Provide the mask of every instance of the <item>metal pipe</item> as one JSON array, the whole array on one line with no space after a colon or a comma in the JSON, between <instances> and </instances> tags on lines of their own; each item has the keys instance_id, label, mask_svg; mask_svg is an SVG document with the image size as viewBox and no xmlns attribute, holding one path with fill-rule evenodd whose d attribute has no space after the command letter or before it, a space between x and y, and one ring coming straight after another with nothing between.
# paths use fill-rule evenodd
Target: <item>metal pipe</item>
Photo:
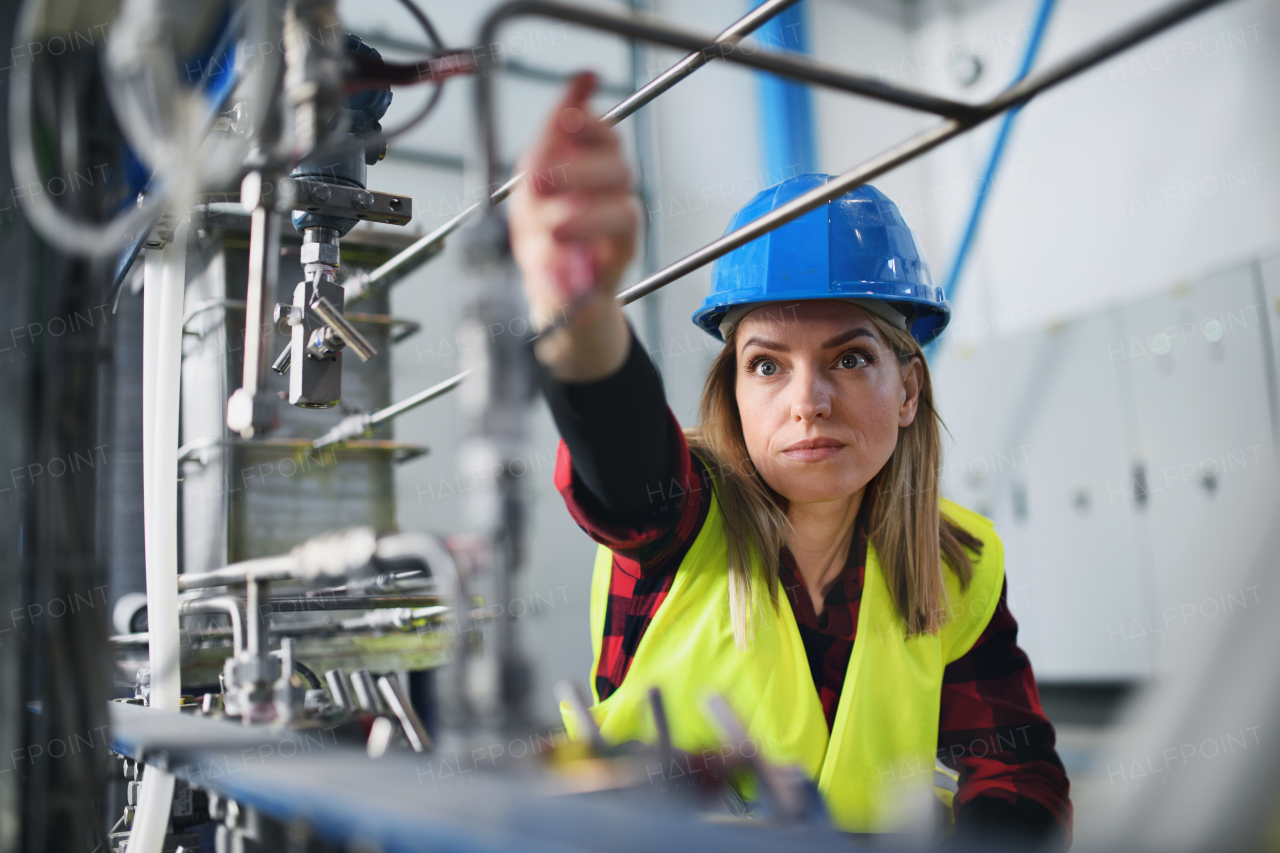
<instances>
[{"instance_id":1,"label":"metal pipe","mask_svg":"<svg viewBox=\"0 0 1280 853\"><path fill-rule=\"evenodd\" d=\"M246 585L246 609L248 618L246 629L246 650L259 661L265 661L270 650L269 633L267 614L262 606L264 583L256 579L250 579Z\"/></svg>"},{"instance_id":2,"label":"metal pipe","mask_svg":"<svg viewBox=\"0 0 1280 853\"><path fill-rule=\"evenodd\" d=\"M369 670L359 670L352 673L351 678L351 684L357 705L360 709L374 713L381 713L379 694L372 675Z\"/></svg>"},{"instance_id":3,"label":"metal pipe","mask_svg":"<svg viewBox=\"0 0 1280 853\"><path fill-rule=\"evenodd\" d=\"M335 705L346 711L354 711L356 707L348 687L345 672L339 668L325 672L325 678Z\"/></svg>"},{"instance_id":4,"label":"metal pipe","mask_svg":"<svg viewBox=\"0 0 1280 853\"><path fill-rule=\"evenodd\" d=\"M360 437L386 422L443 395L457 387L471 371L465 370L459 374L394 404L372 413L351 415L345 418L324 435L313 442L313 447L319 449Z\"/></svg>"},{"instance_id":5,"label":"metal pipe","mask_svg":"<svg viewBox=\"0 0 1280 853\"><path fill-rule=\"evenodd\" d=\"M602 115L601 120L612 125L628 117L639 109L670 89L707 63L711 57L705 49L699 49L692 52L631 95ZM777 14L796 4L800 0L767 0L719 34L713 42L717 44L726 43L751 33Z\"/></svg>"},{"instance_id":6,"label":"metal pipe","mask_svg":"<svg viewBox=\"0 0 1280 853\"><path fill-rule=\"evenodd\" d=\"M299 569L299 559L295 554L252 559L204 573L183 574L178 576L178 589L183 590L244 584L250 581L265 582L288 580L296 577Z\"/></svg>"},{"instance_id":7,"label":"metal pipe","mask_svg":"<svg viewBox=\"0 0 1280 853\"><path fill-rule=\"evenodd\" d=\"M420 754L432 748L432 741L420 719L405 695L397 677L393 675L383 675L376 680L384 702L399 720L412 749Z\"/></svg>"},{"instance_id":8,"label":"metal pipe","mask_svg":"<svg viewBox=\"0 0 1280 853\"><path fill-rule=\"evenodd\" d=\"M229 616L232 624L233 654L238 658L244 648L244 602L232 596L217 596L212 598L190 599L179 602L179 612L185 615L202 614L224 614Z\"/></svg>"},{"instance_id":9,"label":"metal pipe","mask_svg":"<svg viewBox=\"0 0 1280 853\"><path fill-rule=\"evenodd\" d=\"M718 239L619 293L617 298L623 305L628 304L672 282L760 236L934 148L942 143L1003 112L1023 104L1042 92L1140 42L1224 0L1183 0L1136 23L1038 74L1025 79L983 106L982 118L969 123L948 119L903 142L765 215ZM563 319L544 330L543 334L565 323Z\"/></svg>"},{"instance_id":10,"label":"metal pipe","mask_svg":"<svg viewBox=\"0 0 1280 853\"><path fill-rule=\"evenodd\" d=\"M277 598L264 601L260 606L270 613L296 613L365 610L391 608L411 608L434 607L442 603L441 597L434 595L400 595L396 596L324 596Z\"/></svg>"},{"instance_id":11,"label":"metal pipe","mask_svg":"<svg viewBox=\"0 0 1280 853\"><path fill-rule=\"evenodd\" d=\"M708 59L717 58L905 107L933 113L952 119L976 120L981 110L975 106L892 85L873 77L852 73L791 53L761 51L755 44L749 52L737 37L720 41L713 37L627 15L547 0L513 0L492 11L481 26L479 42L485 44L492 42L500 25L510 18L535 15L552 18L678 48L706 53ZM493 119L493 91L492 56L477 55L476 90L484 159L487 169L487 186L494 186L497 170L497 141Z\"/></svg>"},{"instance_id":12,"label":"metal pipe","mask_svg":"<svg viewBox=\"0 0 1280 853\"><path fill-rule=\"evenodd\" d=\"M274 333L274 326L265 320L270 316L270 306L276 298L280 239L280 213L263 201L263 173L255 171L246 176L241 187L241 202L250 211L250 239L243 361L242 385L232 396L228 404L227 421L229 428L250 439L264 427L263 397L270 360L269 350Z\"/></svg>"},{"instance_id":13,"label":"metal pipe","mask_svg":"<svg viewBox=\"0 0 1280 853\"><path fill-rule=\"evenodd\" d=\"M483 200L470 206L356 282L343 285L349 288L347 302L355 301L379 288L395 282L437 254L443 247L443 241L486 204ZM618 123L674 86L710 61L704 49L699 48L602 115L602 120L611 125ZM771 17L800 0L767 0L721 33L714 41L718 44L750 33ZM506 200L525 176L523 171L512 177L491 194L488 203L494 206Z\"/></svg>"}]
</instances>

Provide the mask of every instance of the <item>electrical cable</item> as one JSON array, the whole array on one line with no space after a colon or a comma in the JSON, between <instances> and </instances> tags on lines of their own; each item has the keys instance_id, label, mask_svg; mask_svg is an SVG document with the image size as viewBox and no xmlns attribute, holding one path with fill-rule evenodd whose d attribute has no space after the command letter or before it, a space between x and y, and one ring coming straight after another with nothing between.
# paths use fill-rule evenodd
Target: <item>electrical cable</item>
<instances>
[{"instance_id":1,"label":"electrical cable","mask_svg":"<svg viewBox=\"0 0 1280 853\"><path fill-rule=\"evenodd\" d=\"M42 191L23 195L23 207L33 226L42 237L57 248L80 255L101 255L114 251L162 208L165 197L162 192L104 224L87 222L67 216ZM10 163L15 185L21 187L43 187L33 141L32 110L35 66L29 55L20 61L21 52L14 50L15 62L25 61L27 67L10 74L9 122L10 130ZM33 2L24 5L15 28L15 43L35 42L34 31L43 4Z\"/></svg>"},{"instance_id":2,"label":"electrical cable","mask_svg":"<svg viewBox=\"0 0 1280 853\"><path fill-rule=\"evenodd\" d=\"M106 222L91 222L67 215L42 192L25 194L23 208L37 232L54 247L72 254L99 257L116 253L148 227L168 206L194 194L200 185L206 163L217 162L217 158L197 154L199 143L207 134L218 105L211 112L199 117L185 98L149 109L133 98L104 55L104 82L120 129L134 150L153 159L152 193ZM10 74L9 122L11 167L16 186L43 186L33 140L33 99L35 63L15 50L15 61L26 61L25 73ZM25 4L15 27L15 45L35 41L35 30L45 4L38 0ZM150 70L163 69L164 82L148 76L147 98L159 91L178 92L172 57L163 57L151 63ZM261 44L271 25L264 4L243 0L243 8L253 10L246 39ZM262 81L273 80L280 60L273 51L260 73L247 75L259 90L266 89ZM272 100L257 93L242 99L258 105L252 125L260 127ZM127 55L137 68L145 68L144 50L115 49ZM181 141L157 129L157 116L161 123L180 128ZM138 14L146 0L126 5L125 14ZM240 93L244 78L226 96ZM239 12L230 21L239 21Z\"/></svg>"},{"instance_id":3,"label":"electrical cable","mask_svg":"<svg viewBox=\"0 0 1280 853\"><path fill-rule=\"evenodd\" d=\"M298 673L306 680L312 689L322 689L321 682L313 670L301 662L295 659L293 662L293 668Z\"/></svg>"},{"instance_id":4,"label":"electrical cable","mask_svg":"<svg viewBox=\"0 0 1280 853\"><path fill-rule=\"evenodd\" d=\"M389 140L403 134L427 118L437 105L443 91L443 81L437 83L433 92L425 104L415 116L396 129L383 134L385 138ZM422 28L432 46L440 53L446 52L443 42L429 19L412 0L397 0L418 23Z\"/></svg>"},{"instance_id":5,"label":"electrical cable","mask_svg":"<svg viewBox=\"0 0 1280 853\"><path fill-rule=\"evenodd\" d=\"M353 134L353 138L345 138L334 144L321 146L309 156L325 156L340 157L365 148L379 137L388 141L404 134L425 120L436 107L442 95L444 80L435 83L435 88L421 109L408 120L392 130ZM427 17L411 0L398 0L422 28L437 56L449 54L451 52L445 47L436 30Z\"/></svg>"}]
</instances>

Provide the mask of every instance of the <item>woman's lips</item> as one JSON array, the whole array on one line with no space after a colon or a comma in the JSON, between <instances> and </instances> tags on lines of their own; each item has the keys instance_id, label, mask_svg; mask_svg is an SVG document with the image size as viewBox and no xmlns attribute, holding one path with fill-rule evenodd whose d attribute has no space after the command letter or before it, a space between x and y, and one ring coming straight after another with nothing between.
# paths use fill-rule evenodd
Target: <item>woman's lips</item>
<instances>
[{"instance_id":1,"label":"woman's lips","mask_svg":"<svg viewBox=\"0 0 1280 853\"><path fill-rule=\"evenodd\" d=\"M845 446L842 442L829 438L816 438L796 442L783 450L784 455L799 461L820 461L831 457L842 451Z\"/></svg>"}]
</instances>

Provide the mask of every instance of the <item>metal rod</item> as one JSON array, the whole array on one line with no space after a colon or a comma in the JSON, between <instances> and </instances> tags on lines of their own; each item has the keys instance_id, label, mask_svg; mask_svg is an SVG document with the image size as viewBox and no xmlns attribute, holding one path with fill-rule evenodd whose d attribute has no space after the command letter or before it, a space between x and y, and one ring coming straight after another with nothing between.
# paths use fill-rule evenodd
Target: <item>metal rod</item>
<instances>
[{"instance_id":1,"label":"metal rod","mask_svg":"<svg viewBox=\"0 0 1280 853\"><path fill-rule=\"evenodd\" d=\"M1127 48L1166 29L1224 0L1185 0L1144 19L1036 75L1025 79L983 106L983 117L976 121L966 122L949 119L909 139L763 216L720 238L619 293L617 298L623 305L628 304L672 282L760 236L934 148L946 141L1005 111L1024 104L1035 96ZM543 332L564 324L563 320Z\"/></svg>"},{"instance_id":2,"label":"metal rod","mask_svg":"<svg viewBox=\"0 0 1280 853\"><path fill-rule=\"evenodd\" d=\"M982 106L988 118L1029 100L1036 95L1110 58L1116 54L1224 1L1220 0L1184 0L1146 16L1039 73L1027 77Z\"/></svg>"},{"instance_id":3,"label":"metal rod","mask_svg":"<svg viewBox=\"0 0 1280 853\"><path fill-rule=\"evenodd\" d=\"M378 692L372 675L369 670L359 670L352 673L351 678L351 683L357 704L360 709L374 713L380 713L381 709Z\"/></svg>"},{"instance_id":4,"label":"metal rod","mask_svg":"<svg viewBox=\"0 0 1280 853\"><path fill-rule=\"evenodd\" d=\"M246 643L246 650L258 660L263 662L269 652L269 631L266 618L266 614L260 605L264 590L263 583L257 580L250 580L247 584L246 611L247 618Z\"/></svg>"},{"instance_id":5,"label":"metal rod","mask_svg":"<svg viewBox=\"0 0 1280 853\"><path fill-rule=\"evenodd\" d=\"M412 749L419 754L432 748L432 741L420 719L405 695L397 677L384 675L377 679L378 688L386 705L399 720Z\"/></svg>"},{"instance_id":6,"label":"metal rod","mask_svg":"<svg viewBox=\"0 0 1280 853\"><path fill-rule=\"evenodd\" d=\"M905 107L931 112L956 120L976 121L983 117L980 107L894 86L875 78L848 72L794 54L760 51L753 43L751 52L736 38L717 43L715 38L659 23L641 20L632 16L579 7L550 0L513 0L490 13L480 29L480 43L490 43L494 38L498 27L509 19L520 16L544 16L669 46L707 53L709 58L717 58ZM495 185L497 174L497 138L494 117L492 59L485 54L477 57L475 85L477 108L488 187Z\"/></svg>"},{"instance_id":7,"label":"metal rod","mask_svg":"<svg viewBox=\"0 0 1280 853\"><path fill-rule=\"evenodd\" d=\"M299 559L292 554L247 560L205 573L182 574L178 576L178 590L186 590L219 586L244 584L251 580L258 582L268 582L286 580L296 577L299 566Z\"/></svg>"},{"instance_id":8,"label":"metal rod","mask_svg":"<svg viewBox=\"0 0 1280 853\"><path fill-rule=\"evenodd\" d=\"M471 371L467 370L436 385L415 394L404 400L372 413L351 415L345 418L324 435L314 441L311 446L320 449L344 442L364 435L383 423L441 396L459 386Z\"/></svg>"},{"instance_id":9,"label":"metal rod","mask_svg":"<svg viewBox=\"0 0 1280 853\"><path fill-rule=\"evenodd\" d=\"M263 602L261 606L269 612L276 613L296 613L361 610L392 608L409 608L432 607L442 604L442 597L434 595L400 595L396 596L328 596L275 598Z\"/></svg>"},{"instance_id":10,"label":"metal rod","mask_svg":"<svg viewBox=\"0 0 1280 853\"><path fill-rule=\"evenodd\" d=\"M615 124L628 117L639 109L670 89L707 63L710 58L706 50L695 50L601 116L601 120L611 124ZM800 0L769 0L758 6L718 35L714 42L718 44L749 34L776 15L796 4Z\"/></svg>"},{"instance_id":11,"label":"metal rod","mask_svg":"<svg viewBox=\"0 0 1280 853\"><path fill-rule=\"evenodd\" d=\"M348 687L345 672L339 668L325 672L325 678L334 704L345 711L353 711L357 709Z\"/></svg>"},{"instance_id":12,"label":"metal rod","mask_svg":"<svg viewBox=\"0 0 1280 853\"><path fill-rule=\"evenodd\" d=\"M280 214L264 202L262 196L263 174L254 171L243 180L241 194L242 203L251 210L250 245L246 305L244 357L241 388L235 394L228 412L228 425L246 438L252 437L261 425L258 397L265 387L270 358L268 352L275 329L263 320L270 315L270 306L276 296L279 255L280 227Z\"/></svg>"},{"instance_id":13,"label":"metal rod","mask_svg":"<svg viewBox=\"0 0 1280 853\"><path fill-rule=\"evenodd\" d=\"M371 414L369 423L373 426L379 425L438 397L457 387L470 374L468 370L401 401Z\"/></svg>"},{"instance_id":14,"label":"metal rod","mask_svg":"<svg viewBox=\"0 0 1280 853\"><path fill-rule=\"evenodd\" d=\"M445 238L452 234L475 213L486 205L482 200L470 206L359 280L347 301L354 301L403 277L439 252ZM601 119L611 125L616 124L656 98L706 64L709 58L704 50L700 49L693 52L605 113ZM751 33L768 19L800 0L768 0L726 29L715 40L716 44ZM521 171L491 193L488 204L495 205L505 201L524 177Z\"/></svg>"}]
</instances>

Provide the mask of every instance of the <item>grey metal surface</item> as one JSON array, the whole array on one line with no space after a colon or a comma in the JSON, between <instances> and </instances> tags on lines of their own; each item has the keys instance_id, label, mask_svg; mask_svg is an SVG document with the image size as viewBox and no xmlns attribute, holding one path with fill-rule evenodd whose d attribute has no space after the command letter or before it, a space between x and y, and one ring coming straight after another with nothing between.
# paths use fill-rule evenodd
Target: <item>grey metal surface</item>
<instances>
[{"instance_id":1,"label":"grey metal surface","mask_svg":"<svg viewBox=\"0 0 1280 853\"><path fill-rule=\"evenodd\" d=\"M581 780L554 774L543 760L556 741L543 733L511 733L446 744L423 756L395 750L372 762L361 746L339 743L332 729L277 733L189 715L125 705L112 706L114 748L127 755L165 762L181 779L251 806L276 820L304 819L325 840L342 845L358 839L387 853L418 851L618 851L625 853L661 851L827 851L860 849L855 838L826 828L735 822L723 815L710 820L687 807L680 795L660 782L614 792L581 794ZM916 849L904 839L902 849Z\"/></svg>"}]
</instances>

